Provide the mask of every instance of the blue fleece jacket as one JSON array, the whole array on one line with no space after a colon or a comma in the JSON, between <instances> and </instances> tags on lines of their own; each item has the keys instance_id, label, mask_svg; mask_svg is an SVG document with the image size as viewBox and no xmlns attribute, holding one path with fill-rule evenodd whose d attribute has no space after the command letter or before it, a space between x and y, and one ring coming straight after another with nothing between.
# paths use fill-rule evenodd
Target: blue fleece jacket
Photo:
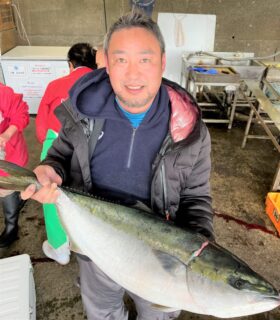
<instances>
[{"instance_id":1,"label":"blue fleece jacket","mask_svg":"<svg viewBox=\"0 0 280 320\"><path fill-rule=\"evenodd\" d=\"M161 145L168 132L170 114L169 97L165 87L161 86L159 91L146 115L141 123L137 128L133 128L129 120L118 107L113 90L107 77L103 78L104 74L98 70L98 74L94 77L94 81L91 83L85 79L81 80L70 93L71 100L78 112L82 115L94 118L104 118L105 122L102 133L97 143L96 148L91 160L91 172L94 190L92 192L109 198L118 199L128 203L140 200L150 204L150 190L152 170L152 164Z\"/></svg>"}]
</instances>

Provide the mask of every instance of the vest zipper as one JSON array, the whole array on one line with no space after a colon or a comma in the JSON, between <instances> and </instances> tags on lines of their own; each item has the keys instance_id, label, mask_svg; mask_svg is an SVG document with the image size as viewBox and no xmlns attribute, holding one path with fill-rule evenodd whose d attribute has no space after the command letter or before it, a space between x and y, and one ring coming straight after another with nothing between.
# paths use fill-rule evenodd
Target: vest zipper
<instances>
[{"instance_id":1,"label":"vest zipper","mask_svg":"<svg viewBox=\"0 0 280 320\"><path fill-rule=\"evenodd\" d=\"M164 159L162 159L161 170L161 180L163 191L163 211L165 215L167 220L171 219L170 218L170 214L167 207L168 199L167 192L167 188L166 179L165 170Z\"/></svg>"},{"instance_id":2,"label":"vest zipper","mask_svg":"<svg viewBox=\"0 0 280 320\"><path fill-rule=\"evenodd\" d=\"M162 214L165 215L167 220L169 220L170 216L167 206L168 201L167 190L166 176L165 169L164 159L167 149L169 148L171 136L169 132L164 140L160 149L158 155L160 159L155 167L155 168L158 167L160 177L160 181L162 188L162 201L163 205L162 210ZM153 208L154 204L153 198L154 192L154 185L152 181L151 192L151 205ZM153 173L153 177L155 173L156 175L156 168Z\"/></svg>"},{"instance_id":3,"label":"vest zipper","mask_svg":"<svg viewBox=\"0 0 280 320\"><path fill-rule=\"evenodd\" d=\"M129 152L127 164L127 168L130 168L131 164L132 155L134 143L135 136L137 128L133 128L132 136L131 139L130 143Z\"/></svg>"}]
</instances>

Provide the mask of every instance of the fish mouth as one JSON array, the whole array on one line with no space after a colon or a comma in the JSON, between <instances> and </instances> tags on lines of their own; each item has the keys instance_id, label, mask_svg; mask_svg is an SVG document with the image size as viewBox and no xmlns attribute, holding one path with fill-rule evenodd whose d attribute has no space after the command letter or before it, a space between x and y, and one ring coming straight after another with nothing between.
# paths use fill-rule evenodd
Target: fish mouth
<instances>
[{"instance_id":1,"label":"fish mouth","mask_svg":"<svg viewBox=\"0 0 280 320\"><path fill-rule=\"evenodd\" d=\"M269 296L265 296L264 298L269 300L273 300L278 301L278 302L280 306L280 295L278 291L278 296L273 295Z\"/></svg>"},{"instance_id":2,"label":"fish mouth","mask_svg":"<svg viewBox=\"0 0 280 320\"><path fill-rule=\"evenodd\" d=\"M256 300L257 303L263 301L264 304L271 304L275 307L274 308L279 306L280 304L280 294L279 292L276 294L268 294L262 295L264 294L260 293L259 294L255 296Z\"/></svg>"},{"instance_id":3,"label":"fish mouth","mask_svg":"<svg viewBox=\"0 0 280 320\"><path fill-rule=\"evenodd\" d=\"M262 292L263 291L260 291L260 295L266 298L271 299L275 299L280 301L280 295L279 291L272 287L272 288L266 290Z\"/></svg>"},{"instance_id":4,"label":"fish mouth","mask_svg":"<svg viewBox=\"0 0 280 320\"><path fill-rule=\"evenodd\" d=\"M260 298L261 299L274 300L279 301L279 305L280 303L280 294L276 289L275 291L271 290L269 291L271 292L266 291L262 292L257 292L252 289L248 289L241 290L250 293L251 293L255 292L257 297L258 295Z\"/></svg>"}]
</instances>

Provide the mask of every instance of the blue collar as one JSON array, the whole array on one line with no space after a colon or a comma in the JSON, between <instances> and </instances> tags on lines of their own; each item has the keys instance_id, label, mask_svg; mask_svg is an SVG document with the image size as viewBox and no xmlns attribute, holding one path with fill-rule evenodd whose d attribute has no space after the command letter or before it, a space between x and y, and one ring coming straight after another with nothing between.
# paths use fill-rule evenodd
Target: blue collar
<instances>
[{"instance_id":1,"label":"blue collar","mask_svg":"<svg viewBox=\"0 0 280 320\"><path fill-rule=\"evenodd\" d=\"M151 106L145 111L141 113L131 113L122 108L116 96L115 99L115 100L118 106L130 122L131 123L133 128L137 128L140 125L146 114L149 110Z\"/></svg>"}]
</instances>

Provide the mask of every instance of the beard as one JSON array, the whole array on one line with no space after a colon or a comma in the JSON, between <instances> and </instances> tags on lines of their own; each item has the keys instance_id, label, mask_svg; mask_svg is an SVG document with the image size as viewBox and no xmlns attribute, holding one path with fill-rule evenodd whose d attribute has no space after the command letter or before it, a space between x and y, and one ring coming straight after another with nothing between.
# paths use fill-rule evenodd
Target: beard
<instances>
[{"instance_id":1,"label":"beard","mask_svg":"<svg viewBox=\"0 0 280 320\"><path fill-rule=\"evenodd\" d=\"M125 106L131 108L141 108L147 105L147 104L151 104L155 96L150 94L149 94L144 98L133 98L127 99L120 95L121 94L116 93L116 96L120 103Z\"/></svg>"}]
</instances>

